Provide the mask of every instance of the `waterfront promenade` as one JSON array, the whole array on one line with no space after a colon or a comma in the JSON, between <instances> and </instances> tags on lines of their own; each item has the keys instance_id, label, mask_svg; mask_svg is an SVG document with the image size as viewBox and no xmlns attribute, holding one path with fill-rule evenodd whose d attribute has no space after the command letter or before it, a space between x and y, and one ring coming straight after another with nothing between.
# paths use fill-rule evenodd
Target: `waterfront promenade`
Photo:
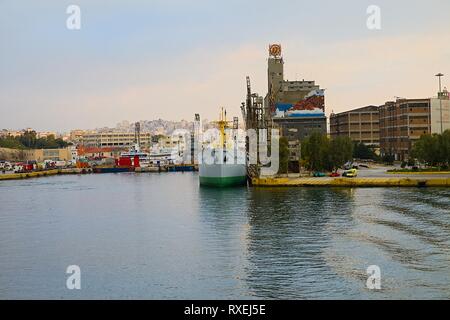
<instances>
[{"instance_id":1,"label":"waterfront promenade","mask_svg":"<svg viewBox=\"0 0 450 320\"><path fill-rule=\"evenodd\" d=\"M393 168L381 166L375 166L370 168L358 170L358 177L354 178L336 177L337 178L327 177L301 177L297 174L291 174L287 177L263 178L256 178L252 180L253 186L266 187L285 187L300 186L338 187L427 187L450 187L450 172L432 173L428 172L406 173L390 173L386 171Z\"/></svg>"},{"instance_id":2,"label":"waterfront promenade","mask_svg":"<svg viewBox=\"0 0 450 320\"><path fill-rule=\"evenodd\" d=\"M294 178L290 177L282 178L256 178L252 179L252 185L258 187L331 187L450 187L450 177L447 175L436 175L436 177L432 177L428 176L424 177L417 176L413 177L376 177L354 178L334 178L330 177L316 178Z\"/></svg>"}]
</instances>

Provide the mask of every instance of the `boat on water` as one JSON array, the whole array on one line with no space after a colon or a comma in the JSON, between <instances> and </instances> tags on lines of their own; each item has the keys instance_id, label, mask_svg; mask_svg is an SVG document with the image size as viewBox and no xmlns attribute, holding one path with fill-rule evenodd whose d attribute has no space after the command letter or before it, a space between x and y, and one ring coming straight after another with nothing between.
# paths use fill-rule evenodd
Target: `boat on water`
<instances>
[{"instance_id":1,"label":"boat on water","mask_svg":"<svg viewBox=\"0 0 450 320\"><path fill-rule=\"evenodd\" d=\"M150 157L148 153L141 151L140 147L138 143L137 143L127 152L125 152L121 153L120 158L123 159L129 159L133 161L135 167L142 167L144 168L150 166Z\"/></svg>"},{"instance_id":2,"label":"boat on water","mask_svg":"<svg viewBox=\"0 0 450 320\"><path fill-rule=\"evenodd\" d=\"M137 168L145 168L149 167L150 163L149 156L147 153L141 151L138 143L137 143L126 152L122 152L119 159L114 160L110 159L108 160L113 160L112 163L102 164L93 166L93 173L110 173L133 172Z\"/></svg>"},{"instance_id":3,"label":"boat on water","mask_svg":"<svg viewBox=\"0 0 450 320\"><path fill-rule=\"evenodd\" d=\"M156 167L161 167L168 166L174 163L174 160L173 155L171 150L161 149L157 150L153 150L149 155L149 162L151 166Z\"/></svg>"},{"instance_id":4,"label":"boat on water","mask_svg":"<svg viewBox=\"0 0 450 320\"><path fill-rule=\"evenodd\" d=\"M226 113L222 109L220 117L220 120L215 122L219 132L219 137L217 145L212 144L208 147L202 146L201 161L199 164L199 175L200 185L214 187L225 187L246 185L247 181L247 174L245 162L242 153L240 156L237 146L235 137L229 137L226 130L230 128L229 124L231 121L226 121Z\"/></svg>"}]
</instances>

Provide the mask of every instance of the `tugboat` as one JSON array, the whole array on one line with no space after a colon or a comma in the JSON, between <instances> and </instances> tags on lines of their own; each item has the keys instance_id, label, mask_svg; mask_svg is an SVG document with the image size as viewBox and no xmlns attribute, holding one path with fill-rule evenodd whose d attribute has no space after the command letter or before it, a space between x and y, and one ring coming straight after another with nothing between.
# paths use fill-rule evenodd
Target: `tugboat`
<instances>
[{"instance_id":1,"label":"tugboat","mask_svg":"<svg viewBox=\"0 0 450 320\"><path fill-rule=\"evenodd\" d=\"M205 146L202 147L201 162L199 165L199 174L200 186L220 187L239 186L246 185L247 181L247 175L245 161L238 161L244 159L245 159L245 151L243 155L239 155L238 149L235 142L233 151L233 145L227 135L226 129L229 129L229 121L226 120L226 112L222 108L220 116L220 120L215 122L219 130L219 143L215 146L213 146L205 150Z\"/></svg>"}]
</instances>

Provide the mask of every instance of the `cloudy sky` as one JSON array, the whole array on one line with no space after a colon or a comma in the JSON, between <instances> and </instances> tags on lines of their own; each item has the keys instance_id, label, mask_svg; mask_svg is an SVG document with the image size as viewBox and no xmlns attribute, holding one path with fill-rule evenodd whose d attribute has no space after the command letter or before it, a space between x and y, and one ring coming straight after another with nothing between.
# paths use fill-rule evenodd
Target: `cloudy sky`
<instances>
[{"instance_id":1,"label":"cloudy sky","mask_svg":"<svg viewBox=\"0 0 450 320\"><path fill-rule=\"evenodd\" d=\"M43 1L0 0L0 128L18 129L32 127L38 130L58 130L83 129L114 125L121 120L131 121L161 118L169 120L192 119L196 112L209 119L217 118L220 105L226 107L229 114L240 115L239 107L245 96L245 75L251 76L254 91L264 96L267 90L266 69L268 43L282 43L286 78L314 80L325 89L327 114L371 104L381 104L395 96L414 98L436 96L437 86L436 72L447 74L443 84L450 84L450 0L400 1L375 0L317 1L173 0L124 1L66 0ZM81 30L70 30L66 28L67 6L77 4L81 10ZM369 30L366 25L368 5L378 5L381 9L381 30Z\"/></svg>"}]
</instances>

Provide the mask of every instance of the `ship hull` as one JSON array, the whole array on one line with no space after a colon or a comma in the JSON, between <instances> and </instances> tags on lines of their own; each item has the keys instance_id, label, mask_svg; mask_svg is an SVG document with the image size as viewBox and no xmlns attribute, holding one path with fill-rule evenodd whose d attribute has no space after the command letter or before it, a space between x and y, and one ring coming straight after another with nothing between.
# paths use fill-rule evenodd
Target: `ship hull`
<instances>
[{"instance_id":1,"label":"ship hull","mask_svg":"<svg viewBox=\"0 0 450 320\"><path fill-rule=\"evenodd\" d=\"M217 187L222 187L241 186L246 185L247 182L246 169L245 165L239 164L199 164L199 175L200 185L204 186Z\"/></svg>"},{"instance_id":2,"label":"ship hull","mask_svg":"<svg viewBox=\"0 0 450 320\"><path fill-rule=\"evenodd\" d=\"M116 173L129 172L134 171L134 168L130 167L95 167L97 168L93 168L93 172L96 173Z\"/></svg>"}]
</instances>

